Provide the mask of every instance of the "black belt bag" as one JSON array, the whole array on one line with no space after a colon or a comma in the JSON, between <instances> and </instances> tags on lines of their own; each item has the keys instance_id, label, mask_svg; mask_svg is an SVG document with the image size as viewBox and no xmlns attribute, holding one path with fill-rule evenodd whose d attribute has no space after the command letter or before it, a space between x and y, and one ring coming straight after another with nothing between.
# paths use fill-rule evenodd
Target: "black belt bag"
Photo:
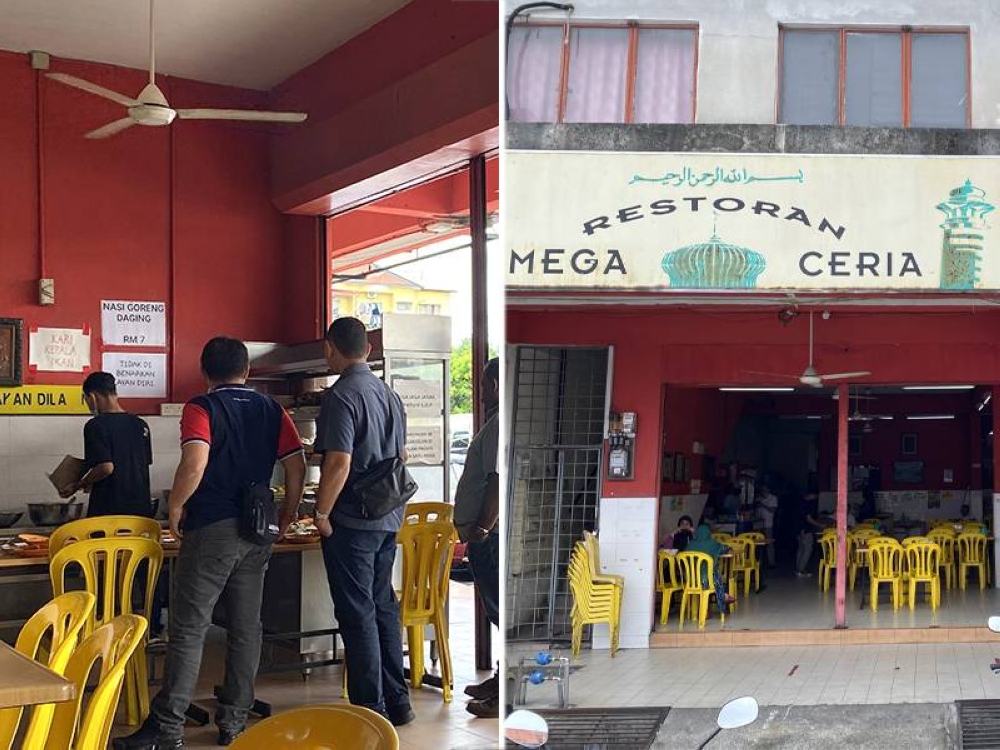
<instances>
[{"instance_id":1,"label":"black belt bag","mask_svg":"<svg viewBox=\"0 0 1000 750\"><path fill-rule=\"evenodd\" d=\"M367 472L353 482L351 489L360 506L362 517L368 520L375 520L383 517L406 504L419 487L408 471L402 458L394 457L379 462Z\"/></svg>"},{"instance_id":2,"label":"black belt bag","mask_svg":"<svg viewBox=\"0 0 1000 750\"><path fill-rule=\"evenodd\" d=\"M260 546L271 545L277 541L280 529L274 501L274 495L269 487L256 484L251 484L242 491L240 529L242 537L247 541Z\"/></svg>"}]
</instances>

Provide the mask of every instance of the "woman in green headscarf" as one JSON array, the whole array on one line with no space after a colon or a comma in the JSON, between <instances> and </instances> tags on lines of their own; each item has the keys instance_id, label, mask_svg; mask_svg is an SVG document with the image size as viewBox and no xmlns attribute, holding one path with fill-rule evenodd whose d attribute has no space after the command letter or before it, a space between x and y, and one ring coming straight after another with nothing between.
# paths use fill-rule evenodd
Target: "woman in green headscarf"
<instances>
[{"instance_id":1,"label":"woman in green headscarf","mask_svg":"<svg viewBox=\"0 0 1000 750\"><path fill-rule=\"evenodd\" d=\"M726 583L723 577L720 562L720 555L727 552L729 548L711 537L711 530L707 524L700 524L695 532L694 537L688 542L685 552L701 552L710 556L713 560L714 579L713 583L720 612L726 614L729 604L736 600L726 592ZM702 580L702 586L709 586L708 580Z\"/></svg>"}]
</instances>

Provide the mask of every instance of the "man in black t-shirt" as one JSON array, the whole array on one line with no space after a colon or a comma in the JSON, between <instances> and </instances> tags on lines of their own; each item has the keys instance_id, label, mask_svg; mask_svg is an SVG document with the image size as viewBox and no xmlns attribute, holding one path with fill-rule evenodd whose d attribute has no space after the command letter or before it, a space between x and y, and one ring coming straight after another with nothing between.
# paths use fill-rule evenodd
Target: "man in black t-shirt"
<instances>
[{"instance_id":1,"label":"man in black t-shirt","mask_svg":"<svg viewBox=\"0 0 1000 750\"><path fill-rule=\"evenodd\" d=\"M60 495L66 499L81 490L90 494L88 516L123 515L154 516L154 509L150 492L150 469L152 454L149 427L145 421L125 411L119 404L114 376L104 372L93 372L83 382L84 397L94 416L84 427L84 459L87 471L81 478L61 490Z\"/></svg>"}]
</instances>

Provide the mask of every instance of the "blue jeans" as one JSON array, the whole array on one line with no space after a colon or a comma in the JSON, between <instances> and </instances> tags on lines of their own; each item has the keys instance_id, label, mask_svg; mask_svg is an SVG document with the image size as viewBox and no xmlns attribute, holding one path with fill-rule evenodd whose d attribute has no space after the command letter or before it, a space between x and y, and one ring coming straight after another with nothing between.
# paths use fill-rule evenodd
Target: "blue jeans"
<instances>
[{"instance_id":1,"label":"blue jeans","mask_svg":"<svg viewBox=\"0 0 1000 750\"><path fill-rule=\"evenodd\" d=\"M322 549L337 621L344 644L349 696L352 704L363 706L376 711L394 713L409 710L410 702L404 671L399 607L392 584L392 570L396 552L396 534L392 532L354 530L335 524L332 536L322 539Z\"/></svg>"},{"instance_id":2,"label":"blue jeans","mask_svg":"<svg viewBox=\"0 0 1000 750\"><path fill-rule=\"evenodd\" d=\"M467 554L479 595L488 619L494 626L499 627L499 533L495 528L484 540L477 542L469 542L467 549Z\"/></svg>"}]
</instances>

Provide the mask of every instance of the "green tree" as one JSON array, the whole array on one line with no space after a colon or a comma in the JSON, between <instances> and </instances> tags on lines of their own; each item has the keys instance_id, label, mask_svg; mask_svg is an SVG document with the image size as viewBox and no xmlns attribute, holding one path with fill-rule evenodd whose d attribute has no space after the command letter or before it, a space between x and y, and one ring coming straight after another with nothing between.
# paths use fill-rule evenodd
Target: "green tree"
<instances>
[{"instance_id":1,"label":"green tree","mask_svg":"<svg viewBox=\"0 0 1000 750\"><path fill-rule=\"evenodd\" d=\"M467 414L472 412L473 403L472 390L473 379L472 366L472 344L471 339L466 339L453 349L451 363L451 414ZM495 349L489 348L489 358L497 357ZM476 374L477 379L480 374Z\"/></svg>"}]
</instances>

